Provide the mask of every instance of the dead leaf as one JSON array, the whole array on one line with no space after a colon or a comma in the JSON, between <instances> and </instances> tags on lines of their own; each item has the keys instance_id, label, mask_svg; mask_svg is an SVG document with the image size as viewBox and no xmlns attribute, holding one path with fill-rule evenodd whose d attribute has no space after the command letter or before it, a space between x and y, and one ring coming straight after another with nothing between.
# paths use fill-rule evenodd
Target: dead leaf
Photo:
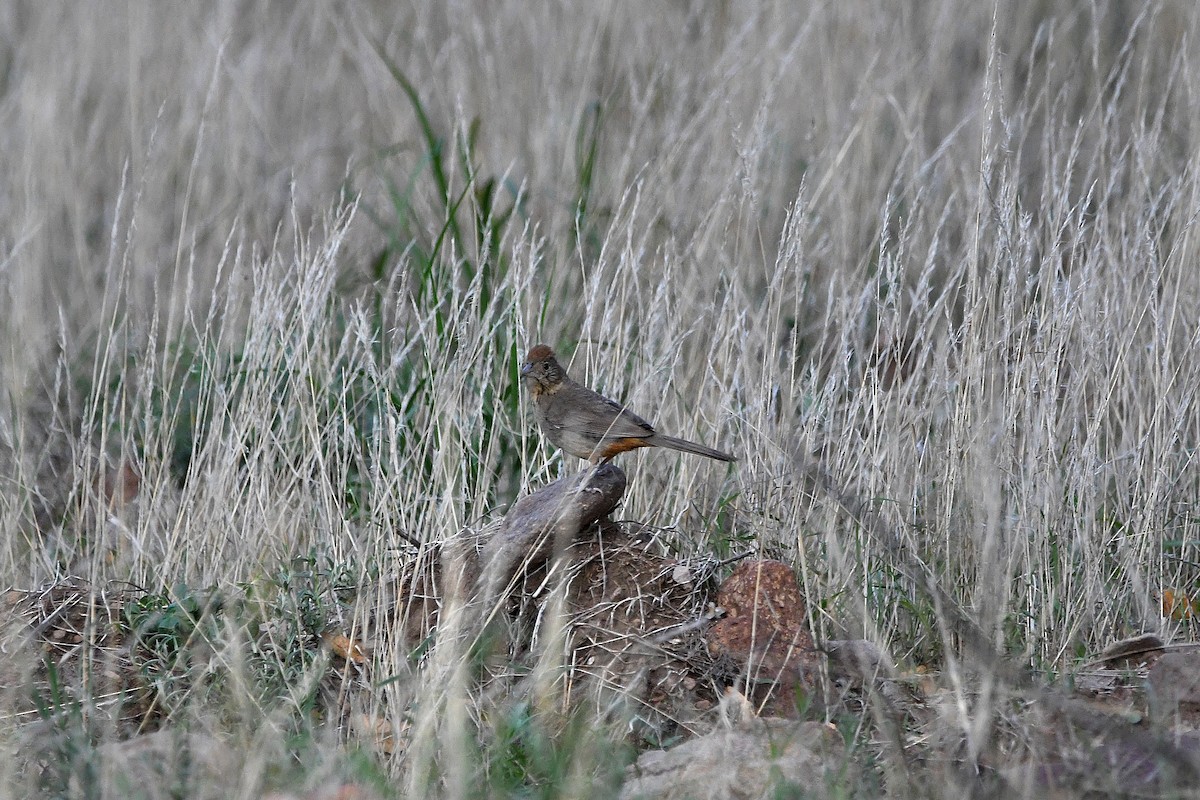
<instances>
[{"instance_id":1,"label":"dead leaf","mask_svg":"<svg viewBox=\"0 0 1200 800\"><path fill-rule=\"evenodd\" d=\"M367 649L345 635L339 634L326 633L323 638L325 643L334 654L348 661L359 664L364 664L368 659Z\"/></svg>"}]
</instances>

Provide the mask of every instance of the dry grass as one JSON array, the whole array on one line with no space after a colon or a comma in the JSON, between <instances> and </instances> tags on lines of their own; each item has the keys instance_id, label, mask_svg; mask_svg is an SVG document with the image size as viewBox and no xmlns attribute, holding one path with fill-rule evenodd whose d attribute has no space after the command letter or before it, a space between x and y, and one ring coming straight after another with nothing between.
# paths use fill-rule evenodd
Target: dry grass
<instances>
[{"instance_id":1,"label":"dry grass","mask_svg":"<svg viewBox=\"0 0 1200 800\"><path fill-rule=\"evenodd\" d=\"M571 358L571 373L653 418L663 430L739 453L735 469L657 451L624 457L632 479L621 516L675 529L669 543L688 555L750 547L797 563L818 637L866 636L907 662L939 666L963 713L946 718L974 748L995 709L975 699L980 664L962 660L966 620L1015 664L1061 672L1114 638L1146 630L1193 638L1161 613L1161 590L1194 591L1200 576L1200 406L1197 127L1199 13L1187 2L1024 3L1019 9L955 0L910 5L662 3L655 5L310 3L6 4L0 21L0 583L30 589L70 576L130 583L179 602L201 587L253 599L208 656L220 686L171 712L243 748L231 790L248 797L291 779L313 787L347 771L345 747L371 738L353 729L311 723L310 698L270 704L255 695L252 638L297 596L348 630L390 601L390 581L415 541L427 546L479 525L525 490L577 466L541 445L515 376L523 349L544 340ZM478 730L492 730L463 653L447 644L416 674L400 641L381 632L366 713L422 732L408 759L379 757L378 776L419 795L436 776L446 797L479 792ZM25 708L41 658L27 648L4 654L10 709ZM286 662L305 647L302 630L275 661L302 686L320 681L320 658ZM585 786L604 745L580 735L582 760L559 776L563 792ZM31 792L38 775L7 758L0 792ZM106 490L129 464L142 477L134 500L115 504ZM21 749L41 734L9 715L4 747ZM87 718L92 689L83 677L63 691ZM118 728L97 724L89 747L120 738ZM115 779L95 777L98 795L119 792ZM91 797L78 776L61 791Z\"/></svg>"}]
</instances>

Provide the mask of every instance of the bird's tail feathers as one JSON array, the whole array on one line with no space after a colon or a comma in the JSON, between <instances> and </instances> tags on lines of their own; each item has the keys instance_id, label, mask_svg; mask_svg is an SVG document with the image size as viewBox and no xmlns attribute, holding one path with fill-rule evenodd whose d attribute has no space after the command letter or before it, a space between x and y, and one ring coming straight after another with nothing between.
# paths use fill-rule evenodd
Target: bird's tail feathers
<instances>
[{"instance_id":1,"label":"bird's tail feathers","mask_svg":"<svg viewBox=\"0 0 1200 800\"><path fill-rule=\"evenodd\" d=\"M653 443L659 446L699 455L727 462L736 462L737 458L729 454L709 448L699 444L685 440L660 434L656 434L653 438Z\"/></svg>"}]
</instances>

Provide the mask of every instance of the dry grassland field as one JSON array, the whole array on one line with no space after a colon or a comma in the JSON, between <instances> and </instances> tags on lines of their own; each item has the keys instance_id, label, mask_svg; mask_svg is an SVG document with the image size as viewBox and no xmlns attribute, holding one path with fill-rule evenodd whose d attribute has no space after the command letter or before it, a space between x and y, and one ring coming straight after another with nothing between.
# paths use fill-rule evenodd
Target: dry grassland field
<instances>
[{"instance_id":1,"label":"dry grassland field","mask_svg":"<svg viewBox=\"0 0 1200 800\"><path fill-rule=\"evenodd\" d=\"M1200 233L1200 6L1188 0L484 2L130 2L10 0L0 13L0 798L1182 797L1200 797ZM657 447L623 453L598 473L540 433L523 364L536 344L551 346L571 375L675 435L737 456L731 464Z\"/></svg>"}]
</instances>

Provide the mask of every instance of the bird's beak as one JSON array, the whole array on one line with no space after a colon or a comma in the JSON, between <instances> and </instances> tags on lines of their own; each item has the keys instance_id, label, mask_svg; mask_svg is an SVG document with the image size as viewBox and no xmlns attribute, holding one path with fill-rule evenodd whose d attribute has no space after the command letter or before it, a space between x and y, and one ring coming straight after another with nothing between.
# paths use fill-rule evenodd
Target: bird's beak
<instances>
[{"instance_id":1,"label":"bird's beak","mask_svg":"<svg viewBox=\"0 0 1200 800\"><path fill-rule=\"evenodd\" d=\"M532 370L533 367L531 362L526 362L521 365L520 370L520 375L522 378L528 375Z\"/></svg>"}]
</instances>

